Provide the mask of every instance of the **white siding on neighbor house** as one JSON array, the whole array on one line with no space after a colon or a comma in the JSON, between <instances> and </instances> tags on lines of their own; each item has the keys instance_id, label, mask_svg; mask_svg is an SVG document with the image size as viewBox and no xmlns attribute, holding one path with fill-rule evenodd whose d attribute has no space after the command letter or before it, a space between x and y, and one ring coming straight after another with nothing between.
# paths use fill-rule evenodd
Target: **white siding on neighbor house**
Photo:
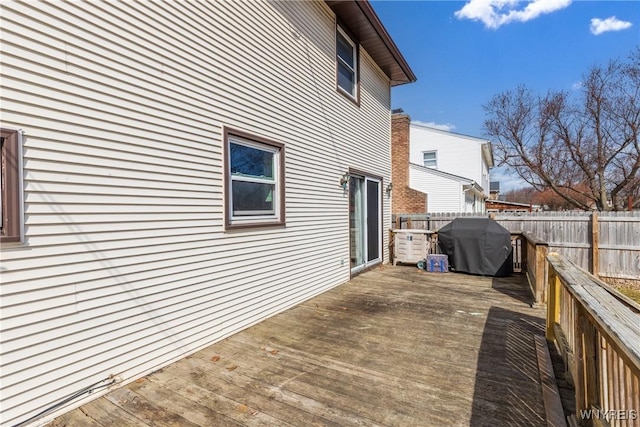
<instances>
[{"instance_id":1,"label":"white siding on neighbor house","mask_svg":"<svg viewBox=\"0 0 640 427\"><path fill-rule=\"evenodd\" d=\"M484 189L485 197L487 197L487 199L490 193L490 169L487 164L487 163L483 161L482 164L482 180L477 183L482 187L483 191Z\"/></svg>"},{"instance_id":2,"label":"white siding on neighbor house","mask_svg":"<svg viewBox=\"0 0 640 427\"><path fill-rule=\"evenodd\" d=\"M452 179L441 174L434 173L421 166L409 164L409 176L410 188L427 194L427 212L460 212L464 210L464 195L461 182L457 180Z\"/></svg>"},{"instance_id":3,"label":"white siding on neighbor house","mask_svg":"<svg viewBox=\"0 0 640 427\"><path fill-rule=\"evenodd\" d=\"M437 169L444 172L463 177L476 182L481 185L488 196L488 171L482 155L482 143L488 142L478 138L462 135L414 124L410 124L410 163L423 165L423 151L437 151Z\"/></svg>"},{"instance_id":4,"label":"white siding on neighbor house","mask_svg":"<svg viewBox=\"0 0 640 427\"><path fill-rule=\"evenodd\" d=\"M349 166L384 177L383 189L390 179L390 96L388 79L363 50L360 62L360 107L335 91L335 14L322 2L4 2L2 6L2 126L24 129L25 244L2 247L2 425L14 425L86 387L116 375L125 383L349 279L348 198L338 182ZM226 125L286 144L286 227L227 231L223 227L223 207L221 126ZM390 224L388 198L383 196L384 229ZM88 399L83 397L65 408L75 407Z\"/></svg>"},{"instance_id":5,"label":"white siding on neighbor house","mask_svg":"<svg viewBox=\"0 0 640 427\"><path fill-rule=\"evenodd\" d=\"M473 213L484 212L484 204L479 195L472 191L464 192L464 210L461 212L468 213Z\"/></svg>"},{"instance_id":6,"label":"white siding on neighbor house","mask_svg":"<svg viewBox=\"0 0 640 427\"><path fill-rule=\"evenodd\" d=\"M479 191L475 188L470 188L471 181L464 178L445 173L429 168L414 164L410 164L409 176L410 188L420 191L427 194L427 212L450 212L473 213L485 213L485 203L483 198Z\"/></svg>"}]
</instances>

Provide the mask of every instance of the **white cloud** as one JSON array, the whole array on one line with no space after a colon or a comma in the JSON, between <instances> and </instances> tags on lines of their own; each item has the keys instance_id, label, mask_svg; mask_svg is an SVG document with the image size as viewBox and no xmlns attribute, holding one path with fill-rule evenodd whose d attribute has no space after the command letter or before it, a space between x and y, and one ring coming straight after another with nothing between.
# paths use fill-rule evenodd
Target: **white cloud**
<instances>
[{"instance_id":1,"label":"white cloud","mask_svg":"<svg viewBox=\"0 0 640 427\"><path fill-rule=\"evenodd\" d=\"M582 81L578 81L578 82L573 83L571 87L573 91L577 91L582 89L583 85L583 83Z\"/></svg>"},{"instance_id":2,"label":"white cloud","mask_svg":"<svg viewBox=\"0 0 640 427\"><path fill-rule=\"evenodd\" d=\"M599 35L605 32L612 31L618 31L627 29L631 27L633 23L619 20L614 16L613 16L602 20L604 19L595 18L591 19L590 32L595 35Z\"/></svg>"},{"instance_id":3,"label":"white cloud","mask_svg":"<svg viewBox=\"0 0 640 427\"><path fill-rule=\"evenodd\" d=\"M433 128L446 131L452 131L456 128L455 125L449 124L438 124L434 122L428 122L412 120L411 123L419 125Z\"/></svg>"},{"instance_id":4,"label":"white cloud","mask_svg":"<svg viewBox=\"0 0 640 427\"><path fill-rule=\"evenodd\" d=\"M517 9L521 2L518 0L469 0L461 9L455 12L455 16L459 19L469 19L483 22L486 28L496 29L505 24L513 22L525 22L536 18L542 15L554 12L569 6L572 0L529 0L524 8Z\"/></svg>"}]
</instances>

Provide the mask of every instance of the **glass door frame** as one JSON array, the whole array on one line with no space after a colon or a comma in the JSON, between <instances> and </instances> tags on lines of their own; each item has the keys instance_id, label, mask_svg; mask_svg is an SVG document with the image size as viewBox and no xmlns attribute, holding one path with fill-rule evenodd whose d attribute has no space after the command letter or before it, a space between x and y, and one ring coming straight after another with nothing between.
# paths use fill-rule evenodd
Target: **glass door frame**
<instances>
[{"instance_id":1,"label":"glass door frame","mask_svg":"<svg viewBox=\"0 0 640 427\"><path fill-rule=\"evenodd\" d=\"M364 242L364 246L362 250L364 254L364 263L350 267L351 275L374 265L381 264L384 257L383 248L383 229L384 225L383 218L383 197L382 193L383 183L383 178L360 171L349 169L349 177L363 180L362 191L360 195L361 199L361 206L364 212L363 236L359 239L361 243ZM368 253L369 231L368 222L369 202L367 193L368 183L375 182L378 188L377 197L377 203L374 202L378 218L377 237L378 249L377 247L378 257L368 261ZM351 224L352 216L356 212L349 211L349 240L350 244L349 248L350 260L353 249L352 245L357 242L352 239L352 231ZM350 179L349 192L349 200L351 204L352 194L351 195L352 188Z\"/></svg>"}]
</instances>

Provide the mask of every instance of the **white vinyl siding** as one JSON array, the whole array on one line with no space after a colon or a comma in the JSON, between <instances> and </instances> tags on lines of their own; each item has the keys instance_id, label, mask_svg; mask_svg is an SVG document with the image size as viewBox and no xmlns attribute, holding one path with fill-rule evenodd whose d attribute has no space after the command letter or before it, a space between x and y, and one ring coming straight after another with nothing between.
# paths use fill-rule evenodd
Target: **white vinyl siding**
<instances>
[{"instance_id":1,"label":"white vinyl siding","mask_svg":"<svg viewBox=\"0 0 640 427\"><path fill-rule=\"evenodd\" d=\"M350 167L383 177L383 187L390 181L390 82L365 51L360 49L360 105L356 105L335 90L335 16L323 2L2 2L2 126L24 129L25 245L2 249L2 368L3 424L14 425L87 386L104 381L112 374L126 383L349 279L349 239L348 198L338 181ZM286 227L224 231L222 126L231 127L286 143ZM389 198L383 195L383 226L390 226ZM73 402L73 407L99 395L101 391ZM383 232L385 249L389 233Z\"/></svg>"},{"instance_id":2,"label":"white vinyl siding","mask_svg":"<svg viewBox=\"0 0 640 427\"><path fill-rule=\"evenodd\" d=\"M454 133L412 123L410 127L410 162L415 170L412 170L413 176L420 187L428 190L421 190L429 193L428 204L428 212L485 212L485 199L489 194L489 166L483 151L483 146L487 146L488 141L478 138ZM438 170L433 172L419 170L417 165ZM434 180L430 183L425 181L427 176Z\"/></svg>"},{"instance_id":3,"label":"white vinyl siding","mask_svg":"<svg viewBox=\"0 0 640 427\"><path fill-rule=\"evenodd\" d=\"M480 186L484 189L486 195L489 196L490 188L490 168L488 167L486 162L482 162L482 181L478 182Z\"/></svg>"},{"instance_id":4,"label":"white vinyl siding","mask_svg":"<svg viewBox=\"0 0 640 427\"><path fill-rule=\"evenodd\" d=\"M437 169L444 172L464 177L481 185L486 179L487 167L482 152L482 144L488 142L481 139L439 130L419 125L411 124L410 129L410 163L427 166L423 155L427 152L437 152ZM488 195L488 185L483 187Z\"/></svg>"},{"instance_id":5,"label":"white vinyl siding","mask_svg":"<svg viewBox=\"0 0 640 427\"><path fill-rule=\"evenodd\" d=\"M467 182L445 174L414 164L409 164L409 176L410 188L427 194L427 212L468 212L470 208L467 204L466 196L463 187Z\"/></svg>"},{"instance_id":6,"label":"white vinyl siding","mask_svg":"<svg viewBox=\"0 0 640 427\"><path fill-rule=\"evenodd\" d=\"M477 199L477 195L470 191L466 191L468 192L464 192L464 210L461 212L470 213L475 213L480 212L480 208L479 203Z\"/></svg>"}]
</instances>

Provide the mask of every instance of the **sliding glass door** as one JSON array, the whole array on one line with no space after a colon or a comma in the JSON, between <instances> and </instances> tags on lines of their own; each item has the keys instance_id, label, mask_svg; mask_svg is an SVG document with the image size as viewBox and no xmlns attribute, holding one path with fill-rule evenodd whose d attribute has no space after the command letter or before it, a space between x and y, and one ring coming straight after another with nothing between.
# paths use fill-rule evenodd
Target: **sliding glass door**
<instances>
[{"instance_id":1,"label":"sliding glass door","mask_svg":"<svg viewBox=\"0 0 640 427\"><path fill-rule=\"evenodd\" d=\"M351 269L356 271L381 261L382 253L381 224L381 180L363 176L351 175L349 183L350 233Z\"/></svg>"},{"instance_id":2,"label":"sliding glass door","mask_svg":"<svg viewBox=\"0 0 640 427\"><path fill-rule=\"evenodd\" d=\"M367 213L366 217L367 239L367 261L368 263L381 261L381 232L380 228L381 222L380 181L368 179L365 180L366 188L366 207Z\"/></svg>"}]
</instances>

